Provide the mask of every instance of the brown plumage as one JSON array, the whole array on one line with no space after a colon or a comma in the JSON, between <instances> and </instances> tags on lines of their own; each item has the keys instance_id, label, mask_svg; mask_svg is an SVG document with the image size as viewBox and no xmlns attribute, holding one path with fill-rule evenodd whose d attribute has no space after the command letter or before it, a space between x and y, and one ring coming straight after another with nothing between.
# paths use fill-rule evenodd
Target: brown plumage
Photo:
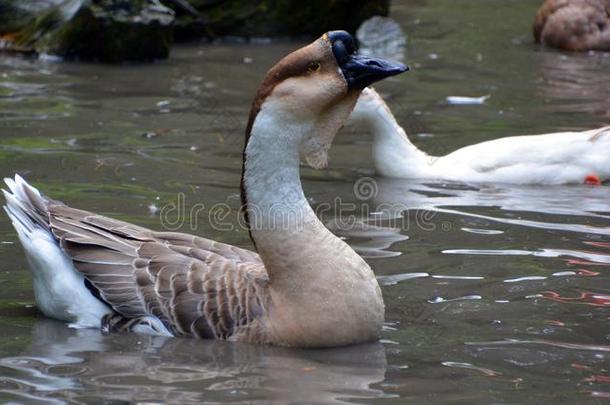
<instances>
[{"instance_id":1,"label":"brown plumage","mask_svg":"<svg viewBox=\"0 0 610 405\"><path fill-rule=\"evenodd\" d=\"M176 336L192 336L202 338L235 339L267 344L268 338L256 321L263 315L268 297L268 276L258 255L254 252L192 235L172 232L156 232L131 224L69 207L59 202L41 197L25 186L32 212L37 223L48 228L59 241L60 245L71 258L77 270L83 274L93 290L115 313L102 321L107 332L130 331L135 325L148 324L147 316L154 315Z\"/></svg>"},{"instance_id":2,"label":"brown plumage","mask_svg":"<svg viewBox=\"0 0 610 405\"><path fill-rule=\"evenodd\" d=\"M5 191L8 215L29 230L39 227L50 233L84 279L84 283L91 293L110 309L100 319L103 332L141 331L143 327L147 332L204 338L235 340L256 343L290 344L284 338L276 336L269 321L269 313L273 311L269 274L257 253L192 235L169 232L158 232L71 207L43 196L18 176L14 179L5 180L13 194ZM340 74L329 46L329 40L325 37L290 54L269 71L254 102L247 133L247 139L253 122L263 103L278 83L288 78L307 74L307 65L313 60L326 60L335 76ZM69 318L73 309L59 310L61 318Z\"/></svg>"},{"instance_id":3,"label":"brown plumage","mask_svg":"<svg viewBox=\"0 0 610 405\"><path fill-rule=\"evenodd\" d=\"M536 42L555 47L573 51L595 50L604 51L610 51L610 0L546 0L538 11L534 22L533 31Z\"/></svg>"},{"instance_id":4,"label":"brown plumage","mask_svg":"<svg viewBox=\"0 0 610 405\"><path fill-rule=\"evenodd\" d=\"M242 187L248 212L256 214L250 230L260 254L200 237L172 232L158 232L70 207L45 197L19 177L4 179L9 191L3 190L7 201L5 208L23 246L33 273L33 285L37 303L45 315L84 327L102 327L103 332L128 331L305 347L322 347L346 345L378 339L383 323L384 307L380 288L370 267L344 242L324 227L304 196L299 177L300 155L315 168L325 162L332 140L349 115L362 88L376 80L406 71L406 67L377 59L354 55L353 39L346 32L331 32L285 58L269 71L254 102L247 134ZM350 87L343 71L348 72L353 85L362 87Z\"/></svg>"}]
</instances>

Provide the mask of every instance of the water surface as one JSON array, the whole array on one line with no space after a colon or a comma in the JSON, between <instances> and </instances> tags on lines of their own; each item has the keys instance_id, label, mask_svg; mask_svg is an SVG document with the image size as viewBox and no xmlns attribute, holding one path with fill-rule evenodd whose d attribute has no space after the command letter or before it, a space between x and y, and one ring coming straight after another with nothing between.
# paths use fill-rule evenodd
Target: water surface
<instances>
[{"instance_id":1,"label":"water surface","mask_svg":"<svg viewBox=\"0 0 610 405\"><path fill-rule=\"evenodd\" d=\"M190 403L206 402L431 403L485 403L602 402L610 397L610 188L579 185L542 188L375 179L370 160L370 136L348 127L336 140L329 170L302 169L306 192L328 226L364 255L379 277L387 307L383 341L374 344L320 351L283 349L205 341L100 334L93 330L75 330L41 316L35 308L30 275L14 232L5 217L0 223L0 330L0 401L31 403L93 402L109 400ZM19 172L52 197L73 205L157 229L178 229L251 248L247 233L237 226L238 188L244 127L252 95L267 67L299 43L221 44L176 46L169 61L150 65L113 66L53 63L1 56L0 61L0 174ZM394 15L408 35L407 60L413 70L377 86L417 145L428 152L441 155L462 146L503 136L597 127L610 119L610 55L565 53L541 49L532 43L530 31L538 0L456 2L394 1ZM456 106L445 103L446 96L486 96L492 96L484 105ZM163 207L174 207L163 224L159 218Z\"/></svg>"}]
</instances>

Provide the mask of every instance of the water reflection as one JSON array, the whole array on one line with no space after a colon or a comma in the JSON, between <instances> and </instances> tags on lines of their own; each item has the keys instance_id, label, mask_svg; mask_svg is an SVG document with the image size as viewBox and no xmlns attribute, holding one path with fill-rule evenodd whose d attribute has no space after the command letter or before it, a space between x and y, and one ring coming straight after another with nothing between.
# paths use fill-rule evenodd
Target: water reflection
<instances>
[{"instance_id":1,"label":"water reflection","mask_svg":"<svg viewBox=\"0 0 610 405\"><path fill-rule=\"evenodd\" d=\"M296 350L221 342L133 335L102 336L97 330L76 330L67 328L64 324L46 319L39 319L31 330L32 341L20 355L1 359L0 396L18 401L50 401L54 399L77 401L122 400L154 401L188 403L232 399L236 401L248 401L265 398L275 402L344 403L360 399L383 398L389 395L372 386L384 380L386 367L385 348L379 343L327 350Z\"/></svg>"},{"instance_id":2,"label":"water reflection","mask_svg":"<svg viewBox=\"0 0 610 405\"><path fill-rule=\"evenodd\" d=\"M62 93L61 89L69 83L68 77L57 72L56 66L40 63L34 60L22 58L0 58L0 119L6 122L13 121L26 123L35 120L44 120L68 117L74 114L73 100ZM50 93L57 93L51 97Z\"/></svg>"},{"instance_id":3,"label":"water reflection","mask_svg":"<svg viewBox=\"0 0 610 405\"><path fill-rule=\"evenodd\" d=\"M408 236L401 232L401 228L378 226L368 222L369 218L359 218L352 222L348 223L343 222L340 218L335 218L324 222L325 226L338 236L350 240L350 244L354 250L364 258L386 258L398 256L402 253L390 250L394 244L407 240Z\"/></svg>"},{"instance_id":4,"label":"water reflection","mask_svg":"<svg viewBox=\"0 0 610 405\"><path fill-rule=\"evenodd\" d=\"M409 211L426 210L477 219L504 224L543 229L606 235L610 233L610 221L604 226L590 225L591 218L610 220L610 187L568 186L534 187L493 184L473 185L439 182L425 182L414 180L377 179L379 192L375 200L375 205L387 208L389 216L400 216ZM492 235L503 231L463 228L464 231ZM482 208L490 208L488 216Z\"/></svg>"},{"instance_id":5,"label":"water reflection","mask_svg":"<svg viewBox=\"0 0 610 405\"><path fill-rule=\"evenodd\" d=\"M587 112L603 118L610 118L610 58L610 54L604 52L587 54L579 53L539 52L539 63L540 79L538 83L537 90L544 99L548 100L549 104L546 108L552 111L576 113L574 112Z\"/></svg>"}]
</instances>

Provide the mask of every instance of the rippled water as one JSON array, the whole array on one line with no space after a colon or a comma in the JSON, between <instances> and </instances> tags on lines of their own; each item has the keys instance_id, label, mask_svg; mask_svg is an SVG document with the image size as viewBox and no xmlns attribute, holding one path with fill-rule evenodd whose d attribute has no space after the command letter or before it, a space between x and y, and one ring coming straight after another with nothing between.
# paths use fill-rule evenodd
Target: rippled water
<instances>
[{"instance_id":1,"label":"rippled water","mask_svg":"<svg viewBox=\"0 0 610 405\"><path fill-rule=\"evenodd\" d=\"M348 128L336 139L330 169L320 172L303 168L304 185L314 207L324 207L323 221L367 258L381 282L387 306L385 333L381 343L322 351L293 350L205 341L100 334L93 330L74 330L39 315L35 309L30 276L15 235L6 218L0 221L0 331L0 401L33 403L133 400L156 402L286 402L497 403L598 402L610 398L610 188L603 186L521 187L375 179L370 164L370 136ZM160 230L159 209L174 203L184 220L164 224L246 247L251 246L244 230L218 231L218 224L235 225L243 130L251 98L265 69L298 43L198 45L176 47L170 60L150 66L110 66L48 63L4 56L0 58L0 174L21 173L51 196L71 204ZM463 145L508 135L591 128L610 120L610 55L561 53L533 46L529 27L539 1L437 1L394 1L394 15L408 35L407 60L414 70L378 86L417 145L431 153L443 154ZM484 105L456 106L445 103L446 96L486 96L492 96Z\"/></svg>"}]
</instances>

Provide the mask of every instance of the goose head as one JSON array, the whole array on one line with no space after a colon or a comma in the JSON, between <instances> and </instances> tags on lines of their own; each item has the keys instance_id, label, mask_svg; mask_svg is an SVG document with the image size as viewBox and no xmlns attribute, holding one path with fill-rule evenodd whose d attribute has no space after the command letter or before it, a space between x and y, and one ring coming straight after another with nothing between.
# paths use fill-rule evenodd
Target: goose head
<instances>
[{"instance_id":1,"label":"goose head","mask_svg":"<svg viewBox=\"0 0 610 405\"><path fill-rule=\"evenodd\" d=\"M352 110L361 91L368 85L381 79L401 73L408 69L405 65L376 58L359 55L356 50L355 42L351 35L344 31L330 31L312 43L289 54L269 70L254 101L246 134L246 143L256 127L273 126L273 132L278 134L274 142L294 143L303 159L313 168L323 168L327 163L328 151L336 133L342 127Z\"/></svg>"}]
</instances>

